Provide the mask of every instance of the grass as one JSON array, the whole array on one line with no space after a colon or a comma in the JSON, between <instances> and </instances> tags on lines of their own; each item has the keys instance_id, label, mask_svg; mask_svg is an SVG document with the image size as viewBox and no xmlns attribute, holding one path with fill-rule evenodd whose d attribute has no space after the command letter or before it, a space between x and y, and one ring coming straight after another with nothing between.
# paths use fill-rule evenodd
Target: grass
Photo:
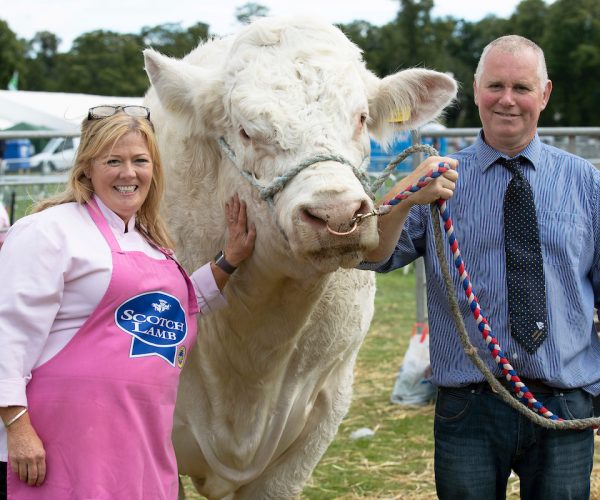
<instances>
[{"instance_id":1,"label":"grass","mask_svg":"<svg viewBox=\"0 0 600 500\"><path fill-rule=\"evenodd\" d=\"M8 186L0 186L0 202L3 202L6 209L10 214L11 206L11 199L14 192L15 200L15 213L13 219L15 221L28 214L35 202L53 195L62 190L62 185L58 184L48 184L20 185L19 184ZM18 176L14 178L18 180Z\"/></svg>"},{"instance_id":2,"label":"grass","mask_svg":"<svg viewBox=\"0 0 600 500\"><path fill-rule=\"evenodd\" d=\"M355 381L353 403L339 430L336 438L314 472L311 480L305 489L302 497L306 499L371 498L396 498L399 491L412 495L433 491L433 417L432 406L418 407L409 407L390 404L389 400L399 366L408 342L415 319L415 282L413 273L406 274L398 272L379 276L375 316L368 335L359 354L355 370ZM364 426L375 431L375 435L370 439L350 440L350 433Z\"/></svg>"}]
</instances>

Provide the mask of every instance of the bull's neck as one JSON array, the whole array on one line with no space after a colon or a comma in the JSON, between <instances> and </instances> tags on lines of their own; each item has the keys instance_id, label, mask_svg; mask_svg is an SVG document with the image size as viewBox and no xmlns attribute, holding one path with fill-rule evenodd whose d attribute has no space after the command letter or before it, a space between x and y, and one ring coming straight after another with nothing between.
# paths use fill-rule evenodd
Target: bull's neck
<instances>
[{"instance_id":1,"label":"bull's neck","mask_svg":"<svg viewBox=\"0 0 600 500\"><path fill-rule=\"evenodd\" d=\"M272 368L273 359L277 359L284 363L293 352L295 344L304 333L305 326L321 300L331 278L330 274L303 280L294 279L273 273L268 275L250 263L241 270L240 275L230 281L225 290L225 295L229 305L219 313L220 318L216 318L212 328L221 330L218 341L227 352L235 349L239 356L240 366L252 367L247 375L251 377L255 369L257 377L262 371L262 377Z\"/></svg>"},{"instance_id":2,"label":"bull's neck","mask_svg":"<svg viewBox=\"0 0 600 500\"><path fill-rule=\"evenodd\" d=\"M243 317L252 324L256 322L257 329L279 330L279 335L287 336L287 329L292 336L305 322L315 305L321 298L331 278L331 274L323 274L308 276L302 279L290 277L270 270L266 271L258 266L249 264L237 280L233 280L230 284L230 290L226 290L227 298L231 297L229 302L231 310Z\"/></svg>"}]
</instances>

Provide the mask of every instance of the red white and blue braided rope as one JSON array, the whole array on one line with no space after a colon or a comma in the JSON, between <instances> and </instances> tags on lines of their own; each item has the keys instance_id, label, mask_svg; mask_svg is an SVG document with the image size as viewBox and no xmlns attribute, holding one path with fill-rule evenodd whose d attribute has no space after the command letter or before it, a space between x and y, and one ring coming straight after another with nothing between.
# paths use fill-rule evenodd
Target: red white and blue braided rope
<instances>
[{"instance_id":1,"label":"red white and blue braided rope","mask_svg":"<svg viewBox=\"0 0 600 500\"><path fill-rule=\"evenodd\" d=\"M461 256L450 213L445 200L439 199L437 203L444 224L444 228L454 259L454 263L460 277L461 282L473 316L491 354L519 400L528 407L549 420L562 421L563 419L552 413L539 402L520 379L517 373L510 364L493 333L479 304L464 263ZM436 178L442 175L449 169L444 163L439 163L437 167L431 170L414 184L391 199L384 203L384 205L396 205L424 187Z\"/></svg>"}]
</instances>

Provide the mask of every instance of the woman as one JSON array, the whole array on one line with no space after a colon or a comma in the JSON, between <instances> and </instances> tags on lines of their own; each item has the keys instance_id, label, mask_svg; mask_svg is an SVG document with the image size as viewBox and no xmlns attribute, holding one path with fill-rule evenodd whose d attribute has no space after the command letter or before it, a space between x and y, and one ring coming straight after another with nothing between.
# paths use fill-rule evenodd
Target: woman
<instances>
[{"instance_id":1,"label":"woman","mask_svg":"<svg viewBox=\"0 0 600 500\"><path fill-rule=\"evenodd\" d=\"M0 200L0 249L5 239L6 233L10 225L10 220L7 212L2 202Z\"/></svg>"},{"instance_id":2,"label":"woman","mask_svg":"<svg viewBox=\"0 0 600 500\"><path fill-rule=\"evenodd\" d=\"M0 431L0 459L10 463L4 466L9 498L70 499L176 499L179 480L170 435L179 374L196 336L196 313L220 307L225 301L220 292L232 271L253 252L255 227L246 228L246 207L236 196L226 204L229 238L223 257L200 268L189 278L166 249L172 246L159 214L164 178L148 108L140 106L101 106L91 109L81 128L81 141L65 192L41 203L34 214L19 220L11 229L0 255L0 274L5 285L0 292L0 413L6 432Z\"/></svg>"}]
</instances>

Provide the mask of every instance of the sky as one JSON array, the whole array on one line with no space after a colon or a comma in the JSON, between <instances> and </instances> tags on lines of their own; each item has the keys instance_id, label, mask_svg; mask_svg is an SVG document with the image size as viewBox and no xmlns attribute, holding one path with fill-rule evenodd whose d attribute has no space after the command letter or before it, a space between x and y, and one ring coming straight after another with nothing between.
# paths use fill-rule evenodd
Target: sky
<instances>
[{"instance_id":1,"label":"sky","mask_svg":"<svg viewBox=\"0 0 600 500\"><path fill-rule=\"evenodd\" d=\"M198 22L203 22L209 25L211 33L221 35L233 32L239 26L235 17L236 8L250 2L250 0L36 0L0 0L0 18L8 23L9 27L20 38L30 39L39 31L50 31L62 40L59 51L68 51L74 39L81 34L100 29L124 33L139 33L142 27L170 23L180 23L184 29ZM393 20L399 7L399 0L251 0L267 7L270 15L288 15L309 14L332 23L346 23L356 20L365 20L378 27ZM436 0L432 13L433 17L450 16L476 22L489 14L506 17L513 13L520 0Z\"/></svg>"}]
</instances>

